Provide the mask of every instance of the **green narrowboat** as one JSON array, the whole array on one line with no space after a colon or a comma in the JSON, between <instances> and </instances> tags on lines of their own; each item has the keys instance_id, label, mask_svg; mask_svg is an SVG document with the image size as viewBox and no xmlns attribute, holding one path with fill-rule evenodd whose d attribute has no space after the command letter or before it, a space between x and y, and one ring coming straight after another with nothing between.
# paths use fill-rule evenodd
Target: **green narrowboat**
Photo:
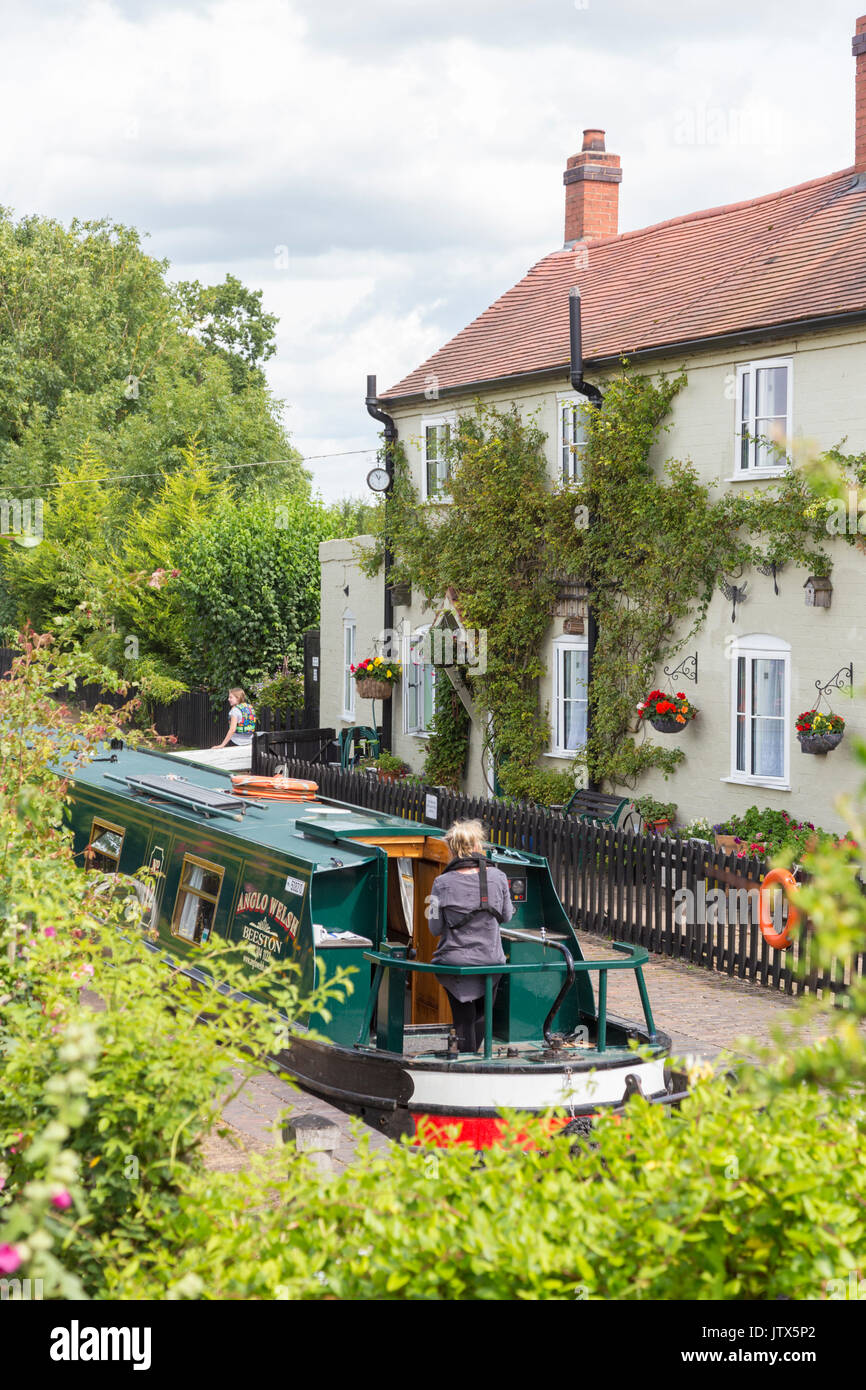
<instances>
[{"instance_id":1,"label":"green narrowboat","mask_svg":"<svg viewBox=\"0 0 866 1390\"><path fill-rule=\"evenodd\" d=\"M430 964L435 943L425 915L431 886L449 858L443 829L319 797L303 802L255 801L238 794L227 774L191 759L118 746L76 770L70 789L75 850L96 871L154 876L149 925L159 933L158 949L170 965L208 983L197 958L211 936L237 944L251 972L279 960L300 965L302 984L312 985L318 969L328 979L339 965L353 968L354 991L327 1021L319 1016L290 1021L287 1048L277 1059L302 1085L392 1135L426 1133L467 1140L480 1148L497 1139L500 1110L559 1114L564 1124L621 1103L636 1090L655 1102L670 1099L665 1067L670 1039L655 1029L642 971L647 952L620 944L614 957L587 962L552 881L545 858L490 845L487 858L507 875L515 914L502 931L506 966L447 968ZM487 1007L484 1047L478 1054L454 1054L448 998L435 975L464 972L502 978L493 1008ZM644 1015L640 1025L607 1013L607 973L623 969L634 972Z\"/></svg>"}]
</instances>

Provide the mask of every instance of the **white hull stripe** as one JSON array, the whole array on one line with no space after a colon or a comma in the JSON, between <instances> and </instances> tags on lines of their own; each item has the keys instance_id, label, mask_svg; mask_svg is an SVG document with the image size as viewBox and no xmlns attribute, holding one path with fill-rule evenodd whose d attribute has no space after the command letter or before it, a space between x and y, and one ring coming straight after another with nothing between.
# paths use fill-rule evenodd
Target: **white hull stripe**
<instances>
[{"instance_id":1,"label":"white hull stripe","mask_svg":"<svg viewBox=\"0 0 866 1390\"><path fill-rule=\"evenodd\" d=\"M408 1107L412 1110L424 1110L425 1106L443 1107L455 1113L465 1110L499 1108L540 1112L551 1107L619 1104L624 1099L626 1075L637 1076L646 1097L665 1091L664 1058L646 1062L624 1063L622 1067L568 1075L564 1072L522 1072L482 1073L466 1071L409 1071L415 1087Z\"/></svg>"}]
</instances>

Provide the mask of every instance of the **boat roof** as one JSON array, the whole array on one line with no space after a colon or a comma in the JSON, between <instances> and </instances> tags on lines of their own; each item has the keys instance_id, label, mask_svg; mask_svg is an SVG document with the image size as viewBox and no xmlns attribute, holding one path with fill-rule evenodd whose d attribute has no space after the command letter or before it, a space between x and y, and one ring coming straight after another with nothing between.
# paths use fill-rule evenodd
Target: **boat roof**
<instances>
[{"instance_id":1,"label":"boat roof","mask_svg":"<svg viewBox=\"0 0 866 1390\"><path fill-rule=\"evenodd\" d=\"M189 759L149 750L115 749L100 744L93 760L75 769L73 785L90 788L198 826L206 825L208 833L218 832L231 838L297 856L331 867L335 831L340 835L340 854L350 853L360 861L376 857L376 847L344 842L344 835L384 838L410 835L442 836L442 829L325 798L301 802L263 801L251 806L255 798L241 798L235 793L228 773ZM188 804L174 797L189 798Z\"/></svg>"}]
</instances>

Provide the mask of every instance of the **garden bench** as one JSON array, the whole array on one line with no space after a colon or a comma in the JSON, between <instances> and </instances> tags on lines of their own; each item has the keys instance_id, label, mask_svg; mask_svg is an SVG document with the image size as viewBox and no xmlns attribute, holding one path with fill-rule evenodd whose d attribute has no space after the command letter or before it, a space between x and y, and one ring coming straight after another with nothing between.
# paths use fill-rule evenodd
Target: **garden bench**
<instances>
[{"instance_id":1,"label":"garden bench","mask_svg":"<svg viewBox=\"0 0 866 1390\"><path fill-rule=\"evenodd\" d=\"M616 828L627 807L631 806L631 799L584 789L577 789L564 807L564 815L572 814L584 821L608 824Z\"/></svg>"}]
</instances>

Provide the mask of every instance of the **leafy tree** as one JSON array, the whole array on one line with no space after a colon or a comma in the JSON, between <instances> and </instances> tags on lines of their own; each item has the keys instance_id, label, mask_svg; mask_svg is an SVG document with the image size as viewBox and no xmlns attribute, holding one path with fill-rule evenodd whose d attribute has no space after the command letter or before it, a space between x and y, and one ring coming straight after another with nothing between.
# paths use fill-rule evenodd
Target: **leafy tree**
<instances>
[{"instance_id":1,"label":"leafy tree","mask_svg":"<svg viewBox=\"0 0 866 1390\"><path fill-rule=\"evenodd\" d=\"M227 274L223 284L205 287L197 281L180 283L177 288L180 301L188 313L195 333L208 349L221 355L230 364L234 390L241 390L254 378L263 382L260 366L275 353L274 332L278 321L275 315L264 313L262 306L262 291L250 291L233 275Z\"/></svg>"},{"instance_id":2,"label":"leafy tree","mask_svg":"<svg viewBox=\"0 0 866 1390\"><path fill-rule=\"evenodd\" d=\"M113 485L131 496L148 493L154 475L180 465L189 438L197 436L220 466L236 468L239 491L246 487L245 464L285 460L268 471L272 486L306 488L309 480L280 423L279 404L270 395L258 365L270 356L275 319L261 310L261 293L248 291L231 276L223 286L173 289L167 280L168 264L146 255L136 230L106 221L74 222L67 228L52 219L30 217L17 222L6 212L0 221L0 494L37 496L88 443L104 461Z\"/></svg>"},{"instance_id":3,"label":"leafy tree","mask_svg":"<svg viewBox=\"0 0 866 1390\"><path fill-rule=\"evenodd\" d=\"M186 536L184 561L178 581L178 598L183 607L190 667L214 693L229 683L251 684L272 673L286 657L291 668L302 663L302 633L318 620L320 595L318 549L320 541L339 535L338 521L322 502L294 492L277 502L258 497L217 505L211 517Z\"/></svg>"}]
</instances>

